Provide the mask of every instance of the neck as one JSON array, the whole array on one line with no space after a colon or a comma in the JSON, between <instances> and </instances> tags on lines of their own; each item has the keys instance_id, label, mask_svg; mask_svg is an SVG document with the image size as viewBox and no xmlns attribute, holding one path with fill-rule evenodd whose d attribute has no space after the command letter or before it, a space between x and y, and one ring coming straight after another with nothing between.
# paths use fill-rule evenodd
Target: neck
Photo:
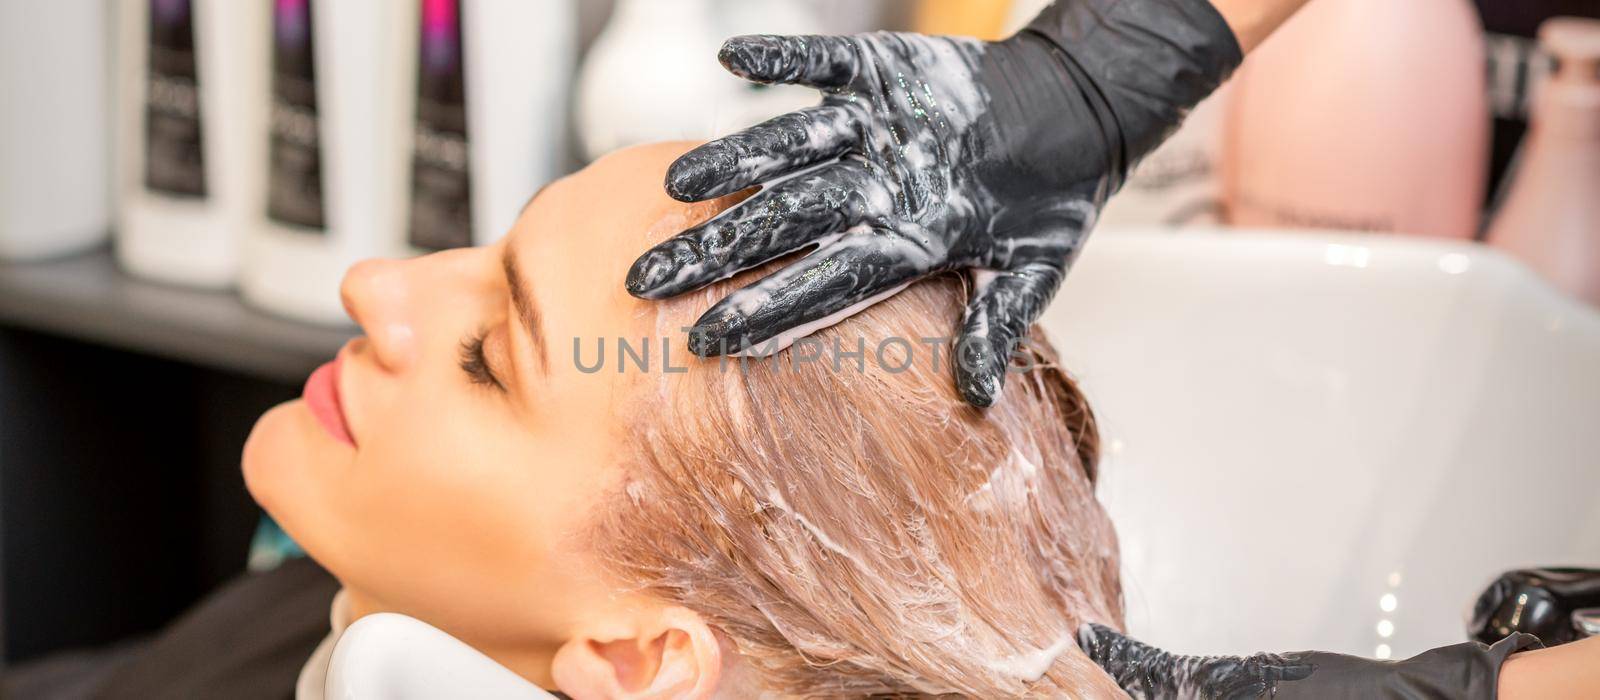
<instances>
[{"instance_id":1,"label":"neck","mask_svg":"<svg viewBox=\"0 0 1600 700\"><path fill-rule=\"evenodd\" d=\"M557 649L553 647L546 648L539 645L524 647L490 648L473 646L501 665L541 688L552 691L557 690L551 672L553 658Z\"/></svg>"}]
</instances>

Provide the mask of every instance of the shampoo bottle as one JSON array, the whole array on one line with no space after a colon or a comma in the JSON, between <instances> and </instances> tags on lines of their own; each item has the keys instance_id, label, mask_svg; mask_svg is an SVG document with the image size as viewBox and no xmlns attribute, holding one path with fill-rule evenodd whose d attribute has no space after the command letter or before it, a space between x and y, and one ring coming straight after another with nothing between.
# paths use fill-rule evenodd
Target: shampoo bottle
<instances>
[{"instance_id":1,"label":"shampoo bottle","mask_svg":"<svg viewBox=\"0 0 1600 700\"><path fill-rule=\"evenodd\" d=\"M1491 225L1488 241L1522 259L1562 290L1600 308L1600 19L1556 18L1547 21L1540 27L1540 45L1559 60L1556 74L1542 85L1532 104L1531 122L1511 189Z\"/></svg>"},{"instance_id":2,"label":"shampoo bottle","mask_svg":"<svg viewBox=\"0 0 1600 700\"><path fill-rule=\"evenodd\" d=\"M123 0L120 7L121 82L119 150L119 208L116 247L120 263L136 274L170 282L206 287L226 287L236 282L239 242L263 206L268 20L265 3L230 0Z\"/></svg>"},{"instance_id":3,"label":"shampoo bottle","mask_svg":"<svg viewBox=\"0 0 1600 700\"><path fill-rule=\"evenodd\" d=\"M418 252L490 243L507 233L527 200L537 189L560 174L565 164L566 114L569 108L570 78L575 62L576 9L571 0L422 0L410 149L408 243Z\"/></svg>"},{"instance_id":4,"label":"shampoo bottle","mask_svg":"<svg viewBox=\"0 0 1600 700\"><path fill-rule=\"evenodd\" d=\"M1488 118L1482 32L1472 4L1466 0L1312 0L1247 58L1233 82L1233 102L1225 131L1223 188L1227 214L1232 225L1400 232L1466 238L1476 235L1483 201L1488 155Z\"/></svg>"},{"instance_id":5,"label":"shampoo bottle","mask_svg":"<svg viewBox=\"0 0 1600 700\"><path fill-rule=\"evenodd\" d=\"M272 181L273 201L294 205L268 208L268 216L251 237L243 284L245 298L265 310L330 325L347 320L337 291L347 267L364 258L402 256L491 242L507 232L530 196L563 168L569 77L574 62L575 8L568 0L278 0L274 86ZM304 43L300 43L296 13L309 19ZM315 90L293 89L309 82Z\"/></svg>"},{"instance_id":6,"label":"shampoo bottle","mask_svg":"<svg viewBox=\"0 0 1600 700\"><path fill-rule=\"evenodd\" d=\"M110 230L110 149L109 8L103 0L58 0L50 3L0 2L0 140L0 258L29 259L68 254L104 242Z\"/></svg>"},{"instance_id":7,"label":"shampoo bottle","mask_svg":"<svg viewBox=\"0 0 1600 700\"><path fill-rule=\"evenodd\" d=\"M472 163L473 245L495 242L509 231L524 206L539 188L565 173L570 156L568 115L571 111L572 79L577 63L577 7L574 0L467 0L464 20L468 123L473 135L468 140Z\"/></svg>"},{"instance_id":8,"label":"shampoo bottle","mask_svg":"<svg viewBox=\"0 0 1600 700\"><path fill-rule=\"evenodd\" d=\"M794 86L755 86L731 75L714 59L721 42L730 36L748 33L808 34L819 30L811 15L792 0L770 0L762 3L704 0L618 0L608 24L592 45L581 69L576 96L578 125L585 156L591 160L617 148L647 142L678 139L708 139L817 102L816 91Z\"/></svg>"},{"instance_id":9,"label":"shampoo bottle","mask_svg":"<svg viewBox=\"0 0 1600 700\"><path fill-rule=\"evenodd\" d=\"M246 239L240 290L248 303L278 314L323 324L347 323L338 289L346 268L363 258L400 255L404 210L404 155L409 145L408 77L416 61L405 36L414 28L415 4L386 0L273 0L270 144L265 206Z\"/></svg>"}]
</instances>

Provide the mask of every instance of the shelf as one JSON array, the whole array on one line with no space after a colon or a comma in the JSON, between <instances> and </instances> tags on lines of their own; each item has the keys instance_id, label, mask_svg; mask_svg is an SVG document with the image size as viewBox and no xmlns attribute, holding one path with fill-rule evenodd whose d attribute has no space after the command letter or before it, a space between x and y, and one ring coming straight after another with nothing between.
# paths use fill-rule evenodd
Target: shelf
<instances>
[{"instance_id":1,"label":"shelf","mask_svg":"<svg viewBox=\"0 0 1600 700\"><path fill-rule=\"evenodd\" d=\"M260 312L245 305L234 292L194 290L131 277L118 267L108 247L62 259L37 262L0 262L0 325L40 331L277 381L300 382L358 332L353 326L340 328L298 322Z\"/></svg>"}]
</instances>

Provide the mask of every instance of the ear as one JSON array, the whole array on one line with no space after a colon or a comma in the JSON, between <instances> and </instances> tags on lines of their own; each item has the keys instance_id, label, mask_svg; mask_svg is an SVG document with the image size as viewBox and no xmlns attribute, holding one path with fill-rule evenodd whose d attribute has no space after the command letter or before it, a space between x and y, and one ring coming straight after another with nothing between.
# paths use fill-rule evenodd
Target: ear
<instances>
[{"instance_id":1,"label":"ear","mask_svg":"<svg viewBox=\"0 0 1600 700\"><path fill-rule=\"evenodd\" d=\"M558 689L576 699L603 698L611 700L699 700L711 698L720 680L721 668L721 651L716 635L698 614L685 608L675 606L644 613L623 625L610 627L607 631L579 635L565 643L558 651L552 662L552 674Z\"/></svg>"}]
</instances>

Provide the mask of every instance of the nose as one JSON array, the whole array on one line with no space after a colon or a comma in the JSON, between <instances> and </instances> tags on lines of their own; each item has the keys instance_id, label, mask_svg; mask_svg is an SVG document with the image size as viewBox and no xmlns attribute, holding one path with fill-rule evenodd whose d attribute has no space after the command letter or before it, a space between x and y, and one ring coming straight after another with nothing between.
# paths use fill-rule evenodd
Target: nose
<instances>
[{"instance_id":1,"label":"nose","mask_svg":"<svg viewBox=\"0 0 1600 700\"><path fill-rule=\"evenodd\" d=\"M411 272L418 262L384 259L369 259L356 264L347 271L340 288L342 302L348 314L365 332L379 364L390 372L402 372L410 368L417 356L417 318L413 307L417 294L415 275Z\"/></svg>"}]
</instances>

